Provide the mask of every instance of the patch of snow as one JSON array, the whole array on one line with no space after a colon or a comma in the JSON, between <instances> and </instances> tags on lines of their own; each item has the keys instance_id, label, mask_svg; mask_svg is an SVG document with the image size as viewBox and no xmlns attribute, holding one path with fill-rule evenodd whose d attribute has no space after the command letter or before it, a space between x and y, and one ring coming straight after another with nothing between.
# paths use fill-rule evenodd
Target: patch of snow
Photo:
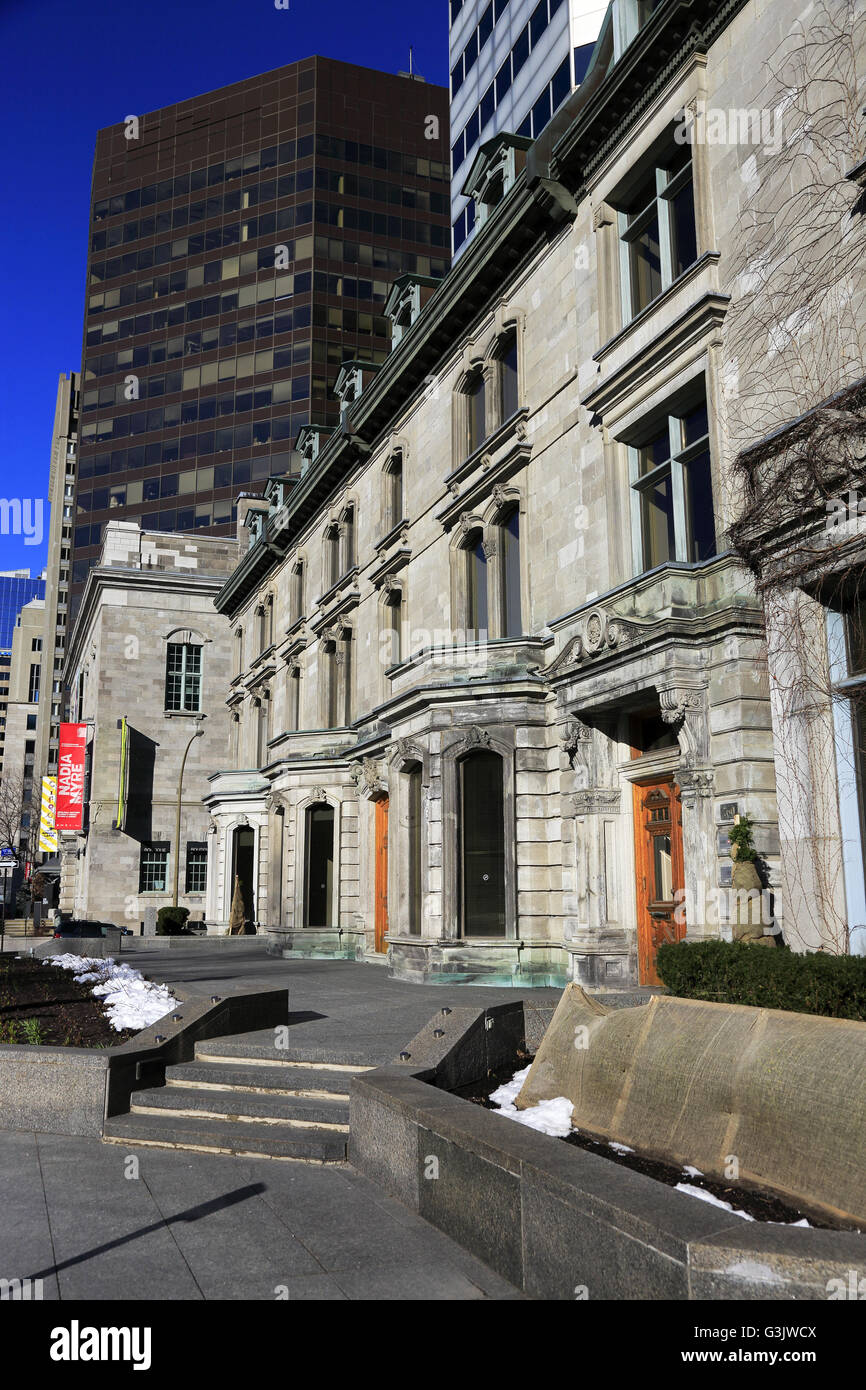
<instances>
[{"instance_id":1,"label":"patch of snow","mask_svg":"<svg viewBox=\"0 0 866 1390\"><path fill-rule=\"evenodd\" d=\"M564 1097L542 1101L521 1111L517 1109L514 1102L530 1071L528 1067L515 1074L513 1078L491 1094L490 1099L498 1108L496 1112L535 1130L556 1137L566 1137L572 1130L573 1103Z\"/></svg>"},{"instance_id":2,"label":"patch of snow","mask_svg":"<svg viewBox=\"0 0 866 1390\"><path fill-rule=\"evenodd\" d=\"M636 1151L631 1147L616 1141L607 1141L609 1147L618 1153L622 1154L633 1153Z\"/></svg>"},{"instance_id":3,"label":"patch of snow","mask_svg":"<svg viewBox=\"0 0 866 1390\"><path fill-rule=\"evenodd\" d=\"M682 1171L689 1176L695 1177L700 1176L704 1176L703 1172L695 1167L688 1165L684 1165Z\"/></svg>"},{"instance_id":4,"label":"patch of snow","mask_svg":"<svg viewBox=\"0 0 866 1390\"><path fill-rule=\"evenodd\" d=\"M91 993L102 998L107 1016L115 1031L144 1029L155 1023L176 1007L178 1002L166 986L145 980L141 972L125 964L117 964L113 958L92 958L66 953L47 958L44 964L72 971L77 983L95 983Z\"/></svg>"},{"instance_id":5,"label":"patch of snow","mask_svg":"<svg viewBox=\"0 0 866 1390\"><path fill-rule=\"evenodd\" d=\"M736 1209L729 1203L717 1197L705 1190L690 1184L677 1183L674 1190L680 1191L710 1203L742 1218L754 1222L754 1217L743 1211Z\"/></svg>"},{"instance_id":6,"label":"patch of snow","mask_svg":"<svg viewBox=\"0 0 866 1390\"><path fill-rule=\"evenodd\" d=\"M781 1284L786 1281L775 1271L771 1267L752 1260L745 1259L726 1266L724 1273L752 1280L774 1284Z\"/></svg>"}]
</instances>

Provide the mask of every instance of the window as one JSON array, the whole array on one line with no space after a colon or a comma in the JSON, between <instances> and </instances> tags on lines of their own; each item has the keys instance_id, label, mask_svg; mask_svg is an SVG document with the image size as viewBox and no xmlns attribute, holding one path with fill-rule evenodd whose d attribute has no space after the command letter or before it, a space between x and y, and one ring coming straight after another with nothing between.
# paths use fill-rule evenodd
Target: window
<instances>
[{"instance_id":1,"label":"window","mask_svg":"<svg viewBox=\"0 0 866 1390\"><path fill-rule=\"evenodd\" d=\"M40 675L41 667L39 663L32 663L30 667L28 689L28 703L37 703L39 699L40 683Z\"/></svg>"},{"instance_id":2,"label":"window","mask_svg":"<svg viewBox=\"0 0 866 1390\"><path fill-rule=\"evenodd\" d=\"M287 668L286 679L286 726L288 731L297 731L300 726L299 722L300 714L300 666L296 664Z\"/></svg>"},{"instance_id":3,"label":"window","mask_svg":"<svg viewBox=\"0 0 866 1390\"><path fill-rule=\"evenodd\" d=\"M207 842L187 842L186 851L186 864L185 893L190 894L202 894L206 892L207 884Z\"/></svg>"},{"instance_id":4,"label":"window","mask_svg":"<svg viewBox=\"0 0 866 1390\"><path fill-rule=\"evenodd\" d=\"M334 808L323 803L308 808L306 812L305 925L313 927L332 926L333 916L334 860Z\"/></svg>"},{"instance_id":5,"label":"window","mask_svg":"<svg viewBox=\"0 0 866 1390\"><path fill-rule=\"evenodd\" d=\"M704 400L671 414L655 428L650 436L630 450L636 574L669 561L702 562L716 554L716 542L707 408Z\"/></svg>"},{"instance_id":6,"label":"window","mask_svg":"<svg viewBox=\"0 0 866 1390\"><path fill-rule=\"evenodd\" d=\"M235 674L240 676L243 672L244 651L243 628L239 626L235 631Z\"/></svg>"},{"instance_id":7,"label":"window","mask_svg":"<svg viewBox=\"0 0 866 1390\"><path fill-rule=\"evenodd\" d=\"M518 410L518 380L517 339L516 332L512 331L505 340L500 350L499 360L500 366L501 400L501 423L507 420Z\"/></svg>"},{"instance_id":8,"label":"window","mask_svg":"<svg viewBox=\"0 0 866 1390\"><path fill-rule=\"evenodd\" d=\"M466 390L467 403L468 447L467 451L469 455L480 447L486 437L486 425L485 421L486 405L486 395L484 374L479 371L472 378Z\"/></svg>"},{"instance_id":9,"label":"window","mask_svg":"<svg viewBox=\"0 0 866 1390\"><path fill-rule=\"evenodd\" d=\"M342 536L343 548L342 571L345 574L355 566L355 518L354 507L350 506L344 513L342 525Z\"/></svg>"},{"instance_id":10,"label":"window","mask_svg":"<svg viewBox=\"0 0 866 1390\"><path fill-rule=\"evenodd\" d=\"M390 636L389 665L394 666L398 665L402 660L402 594L400 590L392 590L389 595L386 604L387 629Z\"/></svg>"},{"instance_id":11,"label":"window","mask_svg":"<svg viewBox=\"0 0 866 1390\"><path fill-rule=\"evenodd\" d=\"M514 506L500 523L501 545L502 549L500 569L502 592L502 606L501 637L515 637L522 633L520 574L519 508Z\"/></svg>"},{"instance_id":12,"label":"window","mask_svg":"<svg viewBox=\"0 0 866 1390\"><path fill-rule=\"evenodd\" d=\"M628 322L663 291L698 258L690 145L678 146L663 162L652 167L618 214L620 232L624 322Z\"/></svg>"},{"instance_id":13,"label":"window","mask_svg":"<svg viewBox=\"0 0 866 1390\"><path fill-rule=\"evenodd\" d=\"M339 531L337 525L331 525L325 533L324 579L325 591L333 587L338 581L340 577L340 560Z\"/></svg>"},{"instance_id":14,"label":"window","mask_svg":"<svg viewBox=\"0 0 866 1390\"><path fill-rule=\"evenodd\" d=\"M168 844L144 843L141 848L140 854L139 893L165 893L167 889L169 850Z\"/></svg>"},{"instance_id":15,"label":"window","mask_svg":"<svg viewBox=\"0 0 866 1390\"><path fill-rule=\"evenodd\" d=\"M323 703L324 727L333 728L337 726L338 708L336 645L335 641L329 641L324 644L322 655L323 679Z\"/></svg>"},{"instance_id":16,"label":"window","mask_svg":"<svg viewBox=\"0 0 866 1390\"><path fill-rule=\"evenodd\" d=\"M31 650L34 652L41 652L42 648L42 637L34 637L31 642Z\"/></svg>"},{"instance_id":17,"label":"window","mask_svg":"<svg viewBox=\"0 0 866 1390\"><path fill-rule=\"evenodd\" d=\"M292 624L297 623L304 615L304 564L302 560L298 560L293 571L292 596Z\"/></svg>"},{"instance_id":18,"label":"window","mask_svg":"<svg viewBox=\"0 0 866 1390\"><path fill-rule=\"evenodd\" d=\"M353 717L352 687L353 683L353 661L352 634L349 630L343 634L337 659L339 673L338 716L345 727L351 725Z\"/></svg>"},{"instance_id":19,"label":"window","mask_svg":"<svg viewBox=\"0 0 866 1390\"><path fill-rule=\"evenodd\" d=\"M198 712L201 708L201 647L190 643L169 643L167 648L165 709L169 711Z\"/></svg>"},{"instance_id":20,"label":"window","mask_svg":"<svg viewBox=\"0 0 866 1390\"><path fill-rule=\"evenodd\" d=\"M486 640L488 625L488 596L487 559L482 534L478 531L471 540L465 552L467 572L466 581L467 611L467 638L473 637L477 640Z\"/></svg>"},{"instance_id":21,"label":"window","mask_svg":"<svg viewBox=\"0 0 866 1390\"><path fill-rule=\"evenodd\" d=\"M260 698L254 702L256 709L256 766L260 768L268 762L268 745L270 737L270 700L267 692L263 692Z\"/></svg>"},{"instance_id":22,"label":"window","mask_svg":"<svg viewBox=\"0 0 866 1390\"><path fill-rule=\"evenodd\" d=\"M403 519L404 506L402 454L397 453L390 459L386 472L386 505L389 531L397 526Z\"/></svg>"},{"instance_id":23,"label":"window","mask_svg":"<svg viewBox=\"0 0 866 1390\"><path fill-rule=\"evenodd\" d=\"M37 726L37 718L36 714L28 714L26 717L26 730L35 730Z\"/></svg>"}]
</instances>

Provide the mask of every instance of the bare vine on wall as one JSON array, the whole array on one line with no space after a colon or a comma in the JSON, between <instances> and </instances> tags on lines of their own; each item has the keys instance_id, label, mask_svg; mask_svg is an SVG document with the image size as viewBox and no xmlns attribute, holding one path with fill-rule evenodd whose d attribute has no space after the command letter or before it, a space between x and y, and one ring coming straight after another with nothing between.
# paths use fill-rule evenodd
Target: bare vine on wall
<instances>
[{"instance_id":1,"label":"bare vine on wall","mask_svg":"<svg viewBox=\"0 0 866 1390\"><path fill-rule=\"evenodd\" d=\"M783 852L783 894L789 917L809 921L822 948L835 953L849 950L851 929L844 890L844 856L839 834L839 758L847 758L850 781L866 781L866 689L840 679L866 665L866 256L866 196L861 181L848 177L866 158L866 13L856 0L820 0L785 38L770 61L762 99L779 122L778 138L746 168L729 286L732 297L725 328L728 428L733 450L731 542L752 570L764 603L775 736L779 823ZM826 609L841 614L829 646Z\"/></svg>"}]
</instances>

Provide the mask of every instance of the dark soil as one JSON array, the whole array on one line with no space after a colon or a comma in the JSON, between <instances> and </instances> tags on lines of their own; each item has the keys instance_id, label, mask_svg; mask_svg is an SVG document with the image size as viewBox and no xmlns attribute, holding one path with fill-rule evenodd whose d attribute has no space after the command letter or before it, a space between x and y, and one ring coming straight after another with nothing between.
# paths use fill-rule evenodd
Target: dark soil
<instances>
[{"instance_id":1,"label":"dark soil","mask_svg":"<svg viewBox=\"0 0 866 1390\"><path fill-rule=\"evenodd\" d=\"M607 1142L584 1131L574 1130L562 1141L674 1187L681 1182L701 1189L761 1222L794 1223L806 1218L815 1228L859 1230L856 1226L842 1222L834 1222L826 1216L798 1208L767 1192L705 1176L694 1176L675 1165L644 1156L636 1152L620 1153ZM485 1087L476 1086L466 1098L491 1110L499 1109L489 1099L491 1093L512 1076L490 1077ZM514 1067L519 1070L527 1066L532 1059L522 1056Z\"/></svg>"},{"instance_id":2,"label":"dark soil","mask_svg":"<svg viewBox=\"0 0 866 1390\"><path fill-rule=\"evenodd\" d=\"M0 1043L20 1043L37 1042L52 1046L102 1047L121 1044L136 1034L134 1030L115 1031L106 1015L101 1001L91 993L91 985L76 983L72 972L34 958L10 958L0 958Z\"/></svg>"}]
</instances>

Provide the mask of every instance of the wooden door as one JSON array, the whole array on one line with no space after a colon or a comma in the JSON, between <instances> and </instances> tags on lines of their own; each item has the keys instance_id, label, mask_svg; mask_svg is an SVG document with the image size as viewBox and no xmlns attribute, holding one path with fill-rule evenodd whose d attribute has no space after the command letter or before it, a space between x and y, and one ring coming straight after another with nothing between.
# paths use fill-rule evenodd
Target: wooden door
<instances>
[{"instance_id":1,"label":"wooden door","mask_svg":"<svg viewBox=\"0 0 866 1390\"><path fill-rule=\"evenodd\" d=\"M636 847L636 876L638 919L638 951L639 981L641 985L658 985L662 983L656 971L656 953L661 942L682 940L686 931L683 894L684 885L681 799L672 776L633 786Z\"/></svg>"},{"instance_id":2,"label":"wooden door","mask_svg":"<svg viewBox=\"0 0 866 1390\"><path fill-rule=\"evenodd\" d=\"M387 949L385 938L388 928L388 838L389 798L385 796L375 801L375 949L377 953L384 953Z\"/></svg>"}]
</instances>

